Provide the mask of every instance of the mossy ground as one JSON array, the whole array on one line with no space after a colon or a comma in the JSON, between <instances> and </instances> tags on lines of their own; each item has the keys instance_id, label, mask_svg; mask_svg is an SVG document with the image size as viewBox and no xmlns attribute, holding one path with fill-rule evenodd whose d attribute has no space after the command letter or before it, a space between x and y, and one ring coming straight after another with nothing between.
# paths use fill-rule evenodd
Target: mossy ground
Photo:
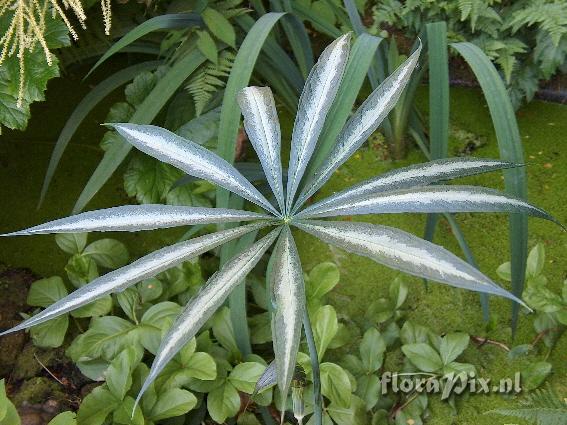
<instances>
[{"instance_id":1,"label":"mossy ground","mask_svg":"<svg viewBox=\"0 0 567 425\"><path fill-rule=\"evenodd\" d=\"M50 85L48 102L35 106L29 131L22 133L5 132L0 141L0 197L4 204L0 211L0 232L10 231L66 215L101 157L97 144L103 131L97 124L102 122L109 103L100 105L70 144L43 208L36 209L41 184L55 140L69 113L89 88L83 83L59 80ZM517 113L528 165L529 199L567 224L567 199L565 186L567 182L567 107L539 102L533 102ZM355 319L363 315L370 301L385 295L389 282L398 274L367 259L333 249L304 234L296 233L304 267L308 270L321 261L334 261L340 266L342 278L333 298L338 311ZM409 318L442 333L458 330L481 336L486 335L481 316L478 294L432 283L427 291L420 280L406 277L413 285L407 305L411 308ZM499 264L509 259L507 216L493 214L460 214L458 218L481 270L498 281L495 271ZM11 266L26 266L42 276L62 275L67 256L57 248L52 235L24 238L0 238L0 260ZM480 157L498 157L498 151L487 108L479 91L468 89L451 89L452 124L486 138L487 143L473 153ZM496 395L470 397L467 401L458 403L459 414L454 416L449 406L432 398L430 424L474 425L508 423L505 418L480 414L492 408L517 405L516 400ZM406 160L394 162L382 161L377 150L364 148L339 170L319 194L319 198L386 170L425 160L417 150L413 150ZM545 272L556 292L567 275L567 236L555 224L530 218L530 247L542 241L546 248ZM478 349L471 345L462 359L476 365L482 375L494 379L510 376L528 363L543 359L548 352L540 345L536 356L510 362L503 351L492 345ZM129 248L134 258L173 240L178 233L172 230L146 233L117 235ZM548 381L563 395L567 394L567 337L563 336L547 360L553 362L553 373ZM512 345L509 321L511 307L509 301L492 297L490 303L492 314L498 317L498 327L487 336ZM91 209L127 203L122 186L122 173L118 172L87 207ZM421 235L424 228L424 217L419 215L385 215L377 217L355 217L356 220L387 224ZM514 344L530 343L535 336L530 315L522 315ZM447 225L441 222L434 241L462 254ZM504 188L499 172L464 179L465 183ZM423 108L427 109L427 94L425 89L419 94ZM453 139L451 153L462 141ZM69 97L62 102L62 91Z\"/></svg>"}]
</instances>

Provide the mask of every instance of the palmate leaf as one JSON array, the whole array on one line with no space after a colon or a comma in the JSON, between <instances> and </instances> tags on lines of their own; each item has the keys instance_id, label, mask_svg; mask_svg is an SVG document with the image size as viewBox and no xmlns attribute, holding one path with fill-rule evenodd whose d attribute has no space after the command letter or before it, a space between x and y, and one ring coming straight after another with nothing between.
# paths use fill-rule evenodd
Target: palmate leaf
<instances>
[{"instance_id":1,"label":"palmate leaf","mask_svg":"<svg viewBox=\"0 0 567 425\"><path fill-rule=\"evenodd\" d=\"M28 328L47 321L92 302L108 294L121 291L138 282L156 275L165 270L236 238L265 226L265 223L257 223L235 228L210 234L179 243L163 248L143 257L124 267L106 274L96 279L43 310L38 314L24 321L18 325L0 334L0 336Z\"/></svg>"},{"instance_id":2,"label":"palmate leaf","mask_svg":"<svg viewBox=\"0 0 567 425\"><path fill-rule=\"evenodd\" d=\"M130 232L199 224L248 221L273 218L272 216L240 210L213 208L177 206L154 204L147 204L145 205L130 205L86 212L53 221L16 232L0 235L1 236L13 236L56 233L77 233L97 231L126 231Z\"/></svg>"},{"instance_id":3,"label":"palmate leaf","mask_svg":"<svg viewBox=\"0 0 567 425\"><path fill-rule=\"evenodd\" d=\"M291 211L293 201L304 172L312 155L324 124L327 113L332 105L340 84L349 55L350 33L341 36L324 50L317 63L312 69L307 79L300 99L292 136L290 158L288 172L286 210Z\"/></svg>"},{"instance_id":4,"label":"palmate leaf","mask_svg":"<svg viewBox=\"0 0 567 425\"><path fill-rule=\"evenodd\" d=\"M280 231L279 226L253 245L234 257L212 276L198 294L188 303L167 334L163 339L149 373L138 395L136 402L138 402L145 391L156 378L164 367L173 357L196 333L225 300L238 283L251 271L275 240Z\"/></svg>"},{"instance_id":5,"label":"palmate leaf","mask_svg":"<svg viewBox=\"0 0 567 425\"><path fill-rule=\"evenodd\" d=\"M362 182L342 191L332 195L304 209L301 214L323 209L330 205L336 205L378 193L428 185L441 181L519 166L510 162L491 159L463 158L453 158L449 159L440 159L392 170Z\"/></svg>"},{"instance_id":6,"label":"palmate leaf","mask_svg":"<svg viewBox=\"0 0 567 425\"><path fill-rule=\"evenodd\" d=\"M304 220L293 223L300 229L315 236L323 241L337 246L353 253L370 258L379 263L416 276L436 281L460 288L499 295L513 300L525 306L522 301L497 285L475 268L442 247L395 228L365 223L345 222L330 222Z\"/></svg>"},{"instance_id":7,"label":"palmate leaf","mask_svg":"<svg viewBox=\"0 0 567 425\"><path fill-rule=\"evenodd\" d=\"M279 214L264 196L229 163L215 154L203 147L158 126L130 124L124 123L111 125L130 143L142 151L161 161L168 163L193 176L210 181L247 199L278 216Z\"/></svg>"},{"instance_id":8,"label":"palmate leaf","mask_svg":"<svg viewBox=\"0 0 567 425\"><path fill-rule=\"evenodd\" d=\"M410 79L411 75L417 65L421 49L421 45L417 50L369 96L348 121L338 136L336 144L321 167L316 171L313 180L300 195L295 205L296 210L329 179L333 172L349 158L378 127L398 101Z\"/></svg>"},{"instance_id":9,"label":"palmate leaf","mask_svg":"<svg viewBox=\"0 0 567 425\"><path fill-rule=\"evenodd\" d=\"M271 270L272 274L270 280L273 285L272 292L274 307L272 314L272 332L278 384L284 405L295 368L298 349L301 337L302 320L305 307L305 293L302 268L298 252L289 227L285 225L273 253L273 264Z\"/></svg>"},{"instance_id":10,"label":"palmate leaf","mask_svg":"<svg viewBox=\"0 0 567 425\"><path fill-rule=\"evenodd\" d=\"M496 190L476 186L438 185L381 193L362 197L346 202L341 201L333 204L327 204L324 208L306 213L298 213L297 218L328 217L342 215L354 215L396 213L481 212L495 212L524 213L553 221L559 224L556 220L543 210L517 198Z\"/></svg>"},{"instance_id":11,"label":"palmate leaf","mask_svg":"<svg viewBox=\"0 0 567 425\"><path fill-rule=\"evenodd\" d=\"M244 125L249 138L258 155L269 184L275 196L281 211L284 211L284 196L282 180L281 149L281 132L274 99L270 88L266 87L247 87L240 91L238 95L238 102L244 118Z\"/></svg>"}]
</instances>

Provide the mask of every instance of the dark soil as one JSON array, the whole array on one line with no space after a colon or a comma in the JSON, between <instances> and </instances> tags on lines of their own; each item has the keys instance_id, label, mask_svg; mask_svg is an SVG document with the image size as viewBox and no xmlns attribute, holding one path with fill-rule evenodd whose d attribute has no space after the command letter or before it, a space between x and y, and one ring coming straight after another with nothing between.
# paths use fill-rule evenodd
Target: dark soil
<instances>
[{"instance_id":1,"label":"dark soil","mask_svg":"<svg viewBox=\"0 0 567 425\"><path fill-rule=\"evenodd\" d=\"M83 389L91 384L66 357L64 347L53 349L42 349L34 346L26 332L22 331L2 337L0 348L0 379L5 379L9 397L15 403L22 420L22 425L45 425L61 411L78 408L82 397L87 393ZM23 268L9 268L0 264L0 288L2 295L0 302L0 331L14 326L22 320L20 312L32 313L33 309L25 303L31 283L40 278L29 269Z\"/></svg>"}]
</instances>

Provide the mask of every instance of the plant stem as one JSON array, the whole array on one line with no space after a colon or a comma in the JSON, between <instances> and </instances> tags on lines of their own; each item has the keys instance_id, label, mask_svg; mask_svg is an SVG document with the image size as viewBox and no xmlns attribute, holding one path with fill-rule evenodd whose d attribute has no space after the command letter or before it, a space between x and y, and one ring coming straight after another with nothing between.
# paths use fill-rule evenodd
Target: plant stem
<instances>
[{"instance_id":1,"label":"plant stem","mask_svg":"<svg viewBox=\"0 0 567 425\"><path fill-rule=\"evenodd\" d=\"M303 323L306 339L308 345L311 362L313 381L314 411L315 425L322 425L322 405L321 386L319 365L319 361L310 321L309 315L306 306L304 313Z\"/></svg>"}]
</instances>

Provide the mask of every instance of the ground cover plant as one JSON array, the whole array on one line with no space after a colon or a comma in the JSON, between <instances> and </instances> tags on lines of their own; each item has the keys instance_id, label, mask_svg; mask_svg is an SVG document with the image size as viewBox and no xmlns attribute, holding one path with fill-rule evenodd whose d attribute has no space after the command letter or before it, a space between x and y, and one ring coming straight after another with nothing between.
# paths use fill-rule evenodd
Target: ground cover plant
<instances>
[{"instance_id":1,"label":"ground cover plant","mask_svg":"<svg viewBox=\"0 0 567 425\"><path fill-rule=\"evenodd\" d=\"M91 282L19 325L14 331L41 323L112 292L120 290L188 258L249 233L253 238L209 280L208 284L192 299L164 339L149 374L140 389L140 397L175 354L193 337L208 318L254 266L277 238L270 275L274 304L272 324L281 331L273 333L278 385L284 400L292 378L304 312L302 274L289 224L311 233L330 243L415 275L469 289L506 296L519 301L468 264L441 248L394 228L343 222L319 222L311 219L331 216L376 213L486 211L522 212L551 219L547 214L523 201L489 189L449 186L415 187L415 177L429 174L431 183L459 176L516 166L502 161L464 159L440 160L371 179L328 199L301 210L302 203L320 188L326 180L365 140L376 128L400 95L417 61L419 49L379 87L368 98L346 124L328 158L302 187L301 181L322 129L325 116L337 92L348 57L349 34L338 39L326 49L307 81L298 109L298 116L292 138L292 149L285 197L281 180L280 137L273 99L267 88L247 88L242 91L239 98L248 132L260 158L275 199L273 204L261 194L229 164L198 145L157 127L115 123L114 128L134 146L199 178L206 178L262 207L269 215L237 210L196 208L155 205L130 206L84 213L20 232L20 234L48 233L61 231L73 233L91 230L139 230L185 224L258 220L255 224L223 230L166 248ZM303 324L311 351L315 389L315 420L320 421L322 416L318 387L317 358L309 325L306 319ZM269 225L277 228L251 246L257 231ZM423 266L430 262L436 266Z\"/></svg>"}]
</instances>

